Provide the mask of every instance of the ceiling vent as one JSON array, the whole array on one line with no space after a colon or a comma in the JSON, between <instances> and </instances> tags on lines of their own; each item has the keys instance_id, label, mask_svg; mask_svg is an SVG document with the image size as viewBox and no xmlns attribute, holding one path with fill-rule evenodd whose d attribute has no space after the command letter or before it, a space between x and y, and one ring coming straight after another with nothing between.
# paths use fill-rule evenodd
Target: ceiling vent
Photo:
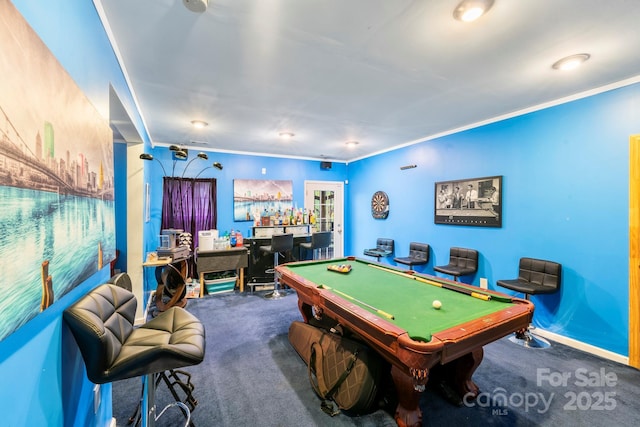
<instances>
[{"instance_id":1,"label":"ceiling vent","mask_svg":"<svg viewBox=\"0 0 640 427\"><path fill-rule=\"evenodd\" d=\"M183 0L183 2L187 9L188 9L193 12L200 13L202 13L206 11L208 4L208 0Z\"/></svg>"}]
</instances>

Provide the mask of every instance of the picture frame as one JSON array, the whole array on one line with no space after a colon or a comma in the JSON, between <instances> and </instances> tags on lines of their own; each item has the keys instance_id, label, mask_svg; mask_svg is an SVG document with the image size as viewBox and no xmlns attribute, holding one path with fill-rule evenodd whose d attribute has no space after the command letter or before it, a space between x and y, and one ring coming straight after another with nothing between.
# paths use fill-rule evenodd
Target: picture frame
<instances>
[{"instance_id":1,"label":"picture frame","mask_svg":"<svg viewBox=\"0 0 640 427\"><path fill-rule=\"evenodd\" d=\"M284 211L288 208L292 208L293 204L293 182L290 180L266 180L244 179L234 179L234 221L256 221L256 216L259 216L263 211L272 212Z\"/></svg>"},{"instance_id":2,"label":"picture frame","mask_svg":"<svg viewBox=\"0 0 640 427\"><path fill-rule=\"evenodd\" d=\"M435 182L434 189L434 224L440 224L486 227L502 227L503 207L502 198L503 176L493 176Z\"/></svg>"}]
</instances>

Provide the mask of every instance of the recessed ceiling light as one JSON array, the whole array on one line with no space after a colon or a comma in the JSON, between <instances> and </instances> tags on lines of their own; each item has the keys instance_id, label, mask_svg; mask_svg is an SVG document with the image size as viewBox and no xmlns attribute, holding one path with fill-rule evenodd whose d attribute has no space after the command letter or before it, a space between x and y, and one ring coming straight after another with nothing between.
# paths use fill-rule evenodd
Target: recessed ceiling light
<instances>
[{"instance_id":1,"label":"recessed ceiling light","mask_svg":"<svg viewBox=\"0 0 640 427\"><path fill-rule=\"evenodd\" d=\"M492 6L495 0L463 0L454 10L453 15L456 20L467 22L472 22L484 15Z\"/></svg>"},{"instance_id":2,"label":"recessed ceiling light","mask_svg":"<svg viewBox=\"0 0 640 427\"><path fill-rule=\"evenodd\" d=\"M193 126L194 127L200 129L205 127L208 126L208 123L204 121L200 120L192 120L191 123Z\"/></svg>"},{"instance_id":3,"label":"recessed ceiling light","mask_svg":"<svg viewBox=\"0 0 640 427\"><path fill-rule=\"evenodd\" d=\"M590 54L582 53L568 56L557 61L552 65L552 68L557 70L566 71L574 69L578 67L590 58Z\"/></svg>"},{"instance_id":4,"label":"recessed ceiling light","mask_svg":"<svg viewBox=\"0 0 640 427\"><path fill-rule=\"evenodd\" d=\"M290 139L294 137L295 135L294 133L290 132L279 132L279 136L283 139Z\"/></svg>"},{"instance_id":5,"label":"recessed ceiling light","mask_svg":"<svg viewBox=\"0 0 640 427\"><path fill-rule=\"evenodd\" d=\"M355 148L359 143L358 141L352 140L350 141L345 142L346 146L350 148Z\"/></svg>"}]
</instances>

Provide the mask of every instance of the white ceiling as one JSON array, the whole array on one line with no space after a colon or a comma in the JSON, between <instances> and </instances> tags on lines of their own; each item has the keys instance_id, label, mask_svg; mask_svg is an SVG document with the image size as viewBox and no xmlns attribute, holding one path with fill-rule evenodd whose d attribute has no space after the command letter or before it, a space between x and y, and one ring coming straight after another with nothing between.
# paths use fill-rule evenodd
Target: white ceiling
<instances>
[{"instance_id":1,"label":"white ceiling","mask_svg":"<svg viewBox=\"0 0 640 427\"><path fill-rule=\"evenodd\" d=\"M210 0L207 11L199 15L187 9L181 0L95 0L127 75L154 144L178 144L191 148L345 161L356 159L442 134L606 86L640 81L640 0L496 0L493 8L476 22L467 24L454 20L451 14L460 0ZM590 53L591 59L575 72L559 72L550 67L557 59L575 53ZM210 125L200 132L192 129L190 120L201 119ZM292 141L284 142L277 136L281 130L296 133ZM348 140L360 141L354 150L345 146Z\"/></svg>"}]
</instances>

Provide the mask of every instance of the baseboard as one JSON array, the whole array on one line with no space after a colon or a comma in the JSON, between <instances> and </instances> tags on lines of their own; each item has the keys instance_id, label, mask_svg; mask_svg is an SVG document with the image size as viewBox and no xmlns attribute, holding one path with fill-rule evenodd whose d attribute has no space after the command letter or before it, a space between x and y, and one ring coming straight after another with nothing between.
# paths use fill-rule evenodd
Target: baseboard
<instances>
[{"instance_id":1,"label":"baseboard","mask_svg":"<svg viewBox=\"0 0 640 427\"><path fill-rule=\"evenodd\" d=\"M625 356L594 346L570 338L537 328L535 328L532 332L543 337L579 350L625 365L629 365L629 358Z\"/></svg>"}]
</instances>

